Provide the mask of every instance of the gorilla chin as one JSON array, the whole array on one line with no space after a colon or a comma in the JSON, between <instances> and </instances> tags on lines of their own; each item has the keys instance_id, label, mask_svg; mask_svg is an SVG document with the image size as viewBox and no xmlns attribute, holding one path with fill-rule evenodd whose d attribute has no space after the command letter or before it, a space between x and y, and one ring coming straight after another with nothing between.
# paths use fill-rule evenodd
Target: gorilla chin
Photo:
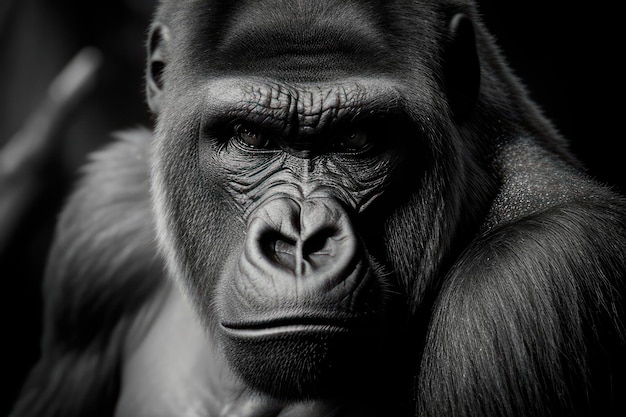
<instances>
[{"instance_id":1,"label":"gorilla chin","mask_svg":"<svg viewBox=\"0 0 626 417\"><path fill-rule=\"evenodd\" d=\"M247 383L272 396L287 400L326 397L336 395L349 386L353 389L361 385L368 376L372 374L372 369L362 365L370 358L379 357L382 353L380 349L380 335L376 329L380 326L373 326L362 321L311 320L309 315L308 319L300 322L294 319L260 323L248 323L244 325L221 325L225 337L223 341L225 356L233 368Z\"/></svg>"}]
</instances>

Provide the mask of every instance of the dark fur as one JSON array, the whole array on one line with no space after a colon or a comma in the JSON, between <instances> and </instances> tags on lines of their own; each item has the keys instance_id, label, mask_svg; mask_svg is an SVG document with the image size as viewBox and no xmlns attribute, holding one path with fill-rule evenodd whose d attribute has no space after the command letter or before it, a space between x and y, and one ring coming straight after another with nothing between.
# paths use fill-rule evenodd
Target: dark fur
<instances>
[{"instance_id":1,"label":"dark fur","mask_svg":"<svg viewBox=\"0 0 626 417\"><path fill-rule=\"evenodd\" d=\"M391 36L375 45L383 54L386 45L398 53L397 71L406 71L406 89L418 97L425 84L434 90L449 77L441 52L448 41L440 22L461 10L474 22L481 84L470 110L456 111L473 91L463 92L456 105L438 96L428 103L416 102L410 109L431 142L432 164L423 177L408 177L391 192L394 207L379 235L393 289L400 292L410 316L404 324L409 345L397 354L414 383L399 378L381 383L395 391L393 407L408 416L554 416L621 415L625 410L626 344L624 338L624 276L626 269L626 200L586 176L564 141L527 96L523 87L511 73L471 4L462 1L420 2L387 2L376 22ZM45 282L46 320L42 359L30 376L12 416L112 415L118 393L122 351L141 338L144 323L149 322L168 286L163 274L163 260L157 253L148 186L148 149L153 139L144 131L125 134L121 140L94 156L60 220ZM164 2L155 19L178 29L172 50L191 51L176 62L181 68L201 60L212 63L223 41L220 30L234 7L231 2L216 2L209 16L202 2ZM197 180L188 166L176 166L178 155L195 152L178 145L163 158L191 185ZM187 111L174 103L168 111L181 117L161 122L162 131L177 123L192 133L196 126L182 121ZM267 0L257 12L260 22L270 18L288 2ZM194 34L211 30L207 48L193 49ZM211 212L227 220L231 214L214 198ZM215 221L210 238L226 233L227 222ZM272 68L272 76L280 78L288 68ZM462 79L447 84L448 88L472 82ZM186 236L176 235L181 247L189 243ZM255 46L272 50L272 41ZM241 56L228 56L229 61L244 60ZM324 2L331 9L342 2ZM215 63L215 73L225 70ZM316 74L299 74L307 79Z\"/></svg>"}]
</instances>

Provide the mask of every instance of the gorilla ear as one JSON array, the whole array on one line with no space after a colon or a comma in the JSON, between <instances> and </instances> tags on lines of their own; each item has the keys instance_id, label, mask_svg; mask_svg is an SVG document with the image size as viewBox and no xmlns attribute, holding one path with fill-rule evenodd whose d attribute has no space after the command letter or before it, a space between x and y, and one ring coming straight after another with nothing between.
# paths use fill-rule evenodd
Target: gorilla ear
<instances>
[{"instance_id":1,"label":"gorilla ear","mask_svg":"<svg viewBox=\"0 0 626 417\"><path fill-rule=\"evenodd\" d=\"M166 66L167 48L170 37L168 28L160 24L156 24L152 26L148 42L148 55L146 75L146 92L148 105L153 113L157 114L160 111L161 97L164 85L163 74Z\"/></svg>"},{"instance_id":2,"label":"gorilla ear","mask_svg":"<svg viewBox=\"0 0 626 417\"><path fill-rule=\"evenodd\" d=\"M472 22L466 15L459 13L451 18L449 29L449 43L445 52L444 71L448 99L455 118L460 119L467 117L474 107L478 95L480 83L480 64L476 48L475 36Z\"/></svg>"}]
</instances>

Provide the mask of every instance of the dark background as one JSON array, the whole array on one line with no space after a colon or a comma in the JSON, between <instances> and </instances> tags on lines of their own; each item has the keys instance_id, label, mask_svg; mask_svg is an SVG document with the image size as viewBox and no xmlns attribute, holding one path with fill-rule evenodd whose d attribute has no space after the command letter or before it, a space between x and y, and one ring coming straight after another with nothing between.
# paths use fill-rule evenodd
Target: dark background
<instances>
[{"instance_id":1,"label":"dark background","mask_svg":"<svg viewBox=\"0 0 626 417\"><path fill-rule=\"evenodd\" d=\"M103 61L94 85L56 126L45 153L23 188L29 190L16 218L0 235L5 236L4 243L0 240L0 263L3 349L2 358L3 395L0 402L0 413L6 414L27 371L36 359L41 328L40 282L56 216L77 175L77 171L88 153L110 141L110 131L151 123L143 96L143 67L145 34L154 0L119 0L103 2L87 2L79 0L0 0L0 148L27 124L28 117L38 108L52 79L81 47L94 45L102 52ZM506 2L499 0L485 0L480 2L487 26L494 34L513 68L528 87L533 97L572 144L572 149L587 165L592 175L624 192L626 188L626 172L623 167L624 64L620 61L625 50L619 12L568 1L530 0L523 2Z\"/></svg>"}]
</instances>

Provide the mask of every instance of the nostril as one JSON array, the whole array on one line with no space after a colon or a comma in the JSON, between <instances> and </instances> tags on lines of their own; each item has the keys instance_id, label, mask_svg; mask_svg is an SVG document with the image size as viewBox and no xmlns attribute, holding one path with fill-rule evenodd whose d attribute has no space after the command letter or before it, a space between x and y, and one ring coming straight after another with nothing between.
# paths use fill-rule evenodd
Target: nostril
<instances>
[{"instance_id":1,"label":"nostril","mask_svg":"<svg viewBox=\"0 0 626 417\"><path fill-rule=\"evenodd\" d=\"M252 278L275 280L279 277L304 278L315 278L320 280L320 285L330 288L349 275L356 264L358 243L347 214L340 205L329 199L325 200L317 198L300 202L287 198L272 200L253 214L248 228L242 266Z\"/></svg>"},{"instance_id":2,"label":"nostril","mask_svg":"<svg viewBox=\"0 0 626 417\"><path fill-rule=\"evenodd\" d=\"M264 256L270 263L281 266L290 271L297 273L304 265L298 265L303 261L309 262L312 267L319 265L327 264L329 261L324 259L335 256L340 233L339 227L333 225L321 228L303 241L295 240L285 236L276 230L269 230L259 236L259 242Z\"/></svg>"},{"instance_id":3,"label":"nostril","mask_svg":"<svg viewBox=\"0 0 626 417\"><path fill-rule=\"evenodd\" d=\"M296 243L292 241L280 239L277 239L274 244L274 254L283 254L295 256L296 247Z\"/></svg>"},{"instance_id":4,"label":"nostril","mask_svg":"<svg viewBox=\"0 0 626 417\"><path fill-rule=\"evenodd\" d=\"M275 231L270 231L259 237L259 239L264 255L272 262L280 265L294 272L296 266L297 252L296 242Z\"/></svg>"},{"instance_id":5,"label":"nostril","mask_svg":"<svg viewBox=\"0 0 626 417\"><path fill-rule=\"evenodd\" d=\"M274 258L276 262L291 271L295 271L297 264L297 259L296 246L295 242L279 239L275 241L274 248Z\"/></svg>"},{"instance_id":6,"label":"nostril","mask_svg":"<svg viewBox=\"0 0 626 417\"><path fill-rule=\"evenodd\" d=\"M335 239L339 233L338 227L325 227L318 231L308 238L307 238L303 244L303 257L307 259L312 256L319 255L333 256L333 239Z\"/></svg>"}]
</instances>

